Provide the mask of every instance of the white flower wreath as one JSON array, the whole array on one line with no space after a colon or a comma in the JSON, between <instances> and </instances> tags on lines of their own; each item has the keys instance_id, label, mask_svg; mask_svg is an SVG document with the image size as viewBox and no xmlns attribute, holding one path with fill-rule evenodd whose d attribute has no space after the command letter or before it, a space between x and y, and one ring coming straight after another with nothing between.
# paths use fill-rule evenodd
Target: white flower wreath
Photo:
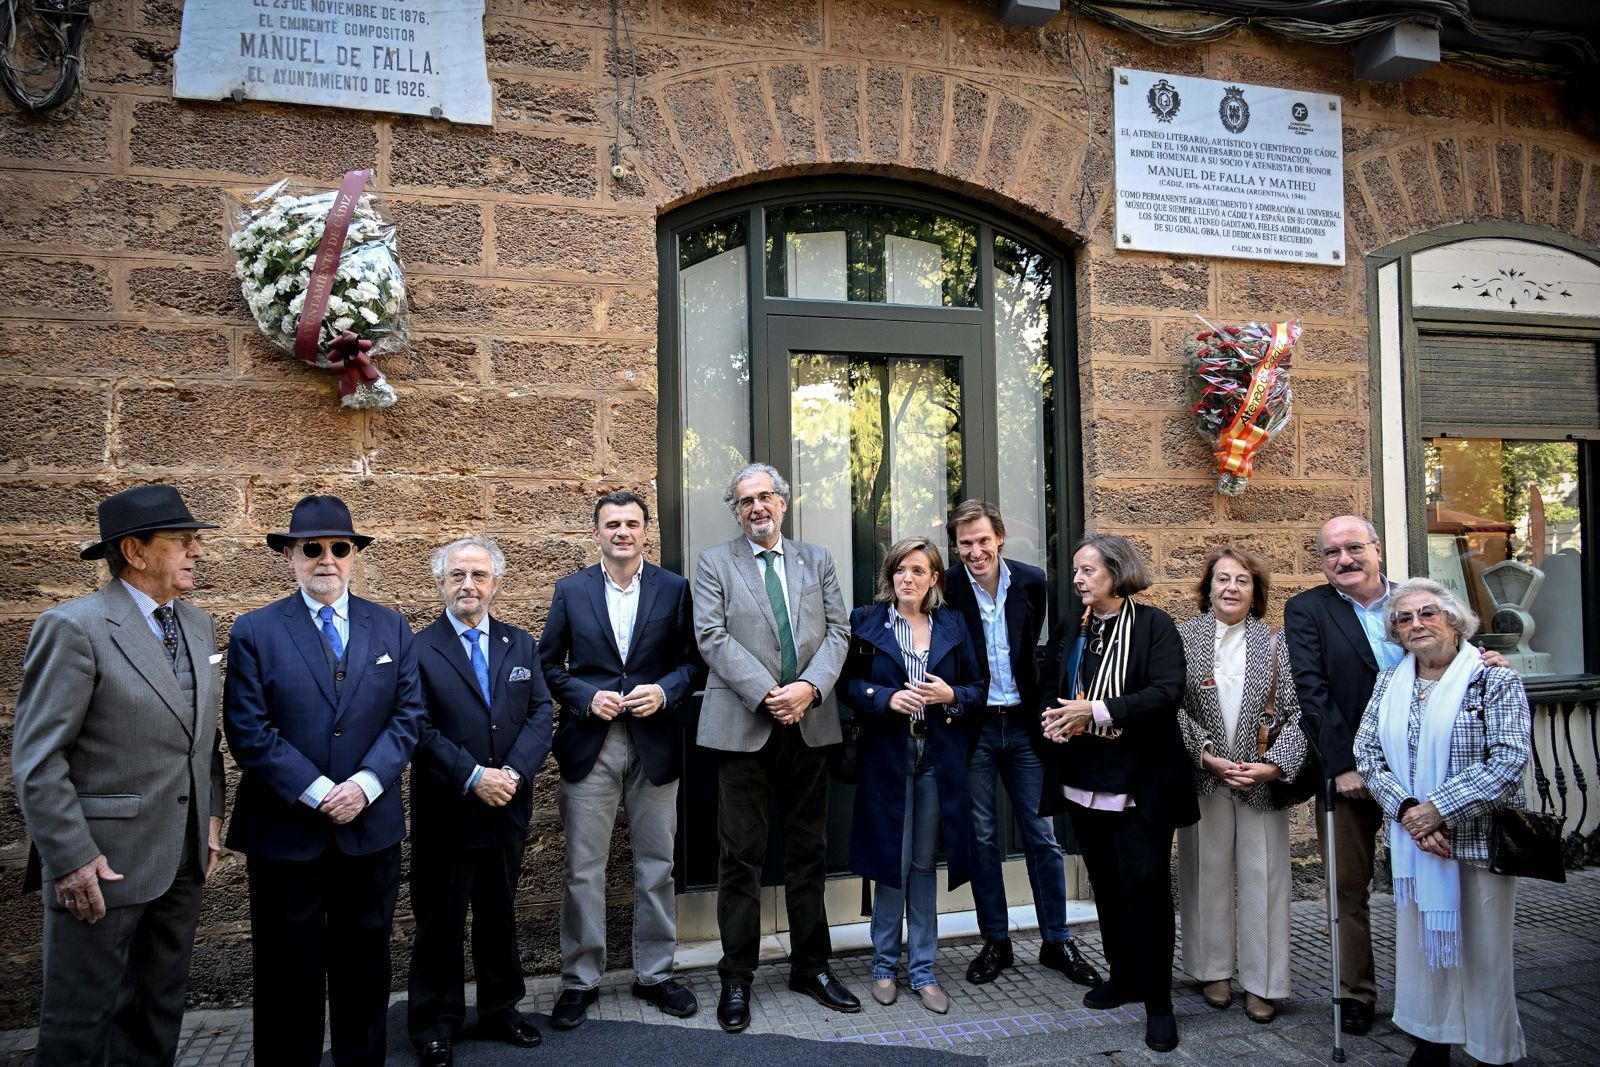
<instances>
[{"instance_id":1,"label":"white flower wreath","mask_svg":"<svg viewBox=\"0 0 1600 1067\"><path fill-rule=\"evenodd\" d=\"M296 334L334 191L297 192L281 181L268 189L242 194L234 205L229 246L236 256L235 270L243 295L259 328L278 348L294 353ZM395 240L395 227L372 194L361 194L354 207L317 337L315 366L340 371L347 366L333 346L347 331L365 343L361 350L370 356L404 347L408 334L408 312L403 271ZM346 392L340 403L352 408L387 408L396 402L396 392L380 372L373 381L357 377L353 389Z\"/></svg>"}]
</instances>

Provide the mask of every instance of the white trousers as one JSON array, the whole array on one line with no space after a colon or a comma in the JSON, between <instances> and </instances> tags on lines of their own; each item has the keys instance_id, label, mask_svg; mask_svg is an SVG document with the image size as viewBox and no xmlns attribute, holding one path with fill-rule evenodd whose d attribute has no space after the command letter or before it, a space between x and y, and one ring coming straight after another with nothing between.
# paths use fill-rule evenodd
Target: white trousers
<instances>
[{"instance_id":1,"label":"white trousers","mask_svg":"<svg viewBox=\"0 0 1600 1067\"><path fill-rule=\"evenodd\" d=\"M1183 968L1204 983L1237 976L1243 989L1269 1000L1286 998L1291 993L1289 905L1290 901L1289 812L1261 811L1233 797L1232 791L1222 787L1199 799L1200 822L1177 832Z\"/></svg>"},{"instance_id":2,"label":"white trousers","mask_svg":"<svg viewBox=\"0 0 1600 1067\"><path fill-rule=\"evenodd\" d=\"M1461 967L1430 970L1419 942L1416 906L1396 906L1396 989L1395 1026L1416 1037L1436 1043L1465 1046L1466 1053L1482 1063L1507 1064L1523 1058L1527 1049L1517 1012L1513 960L1513 933L1516 879L1497 875L1483 868L1460 863Z\"/></svg>"}]
</instances>

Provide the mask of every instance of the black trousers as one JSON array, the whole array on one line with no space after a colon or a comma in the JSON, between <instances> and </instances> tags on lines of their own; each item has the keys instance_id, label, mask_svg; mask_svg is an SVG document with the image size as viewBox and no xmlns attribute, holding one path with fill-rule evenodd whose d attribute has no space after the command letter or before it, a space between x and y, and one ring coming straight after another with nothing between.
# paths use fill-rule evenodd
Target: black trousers
<instances>
[{"instance_id":1,"label":"black trousers","mask_svg":"<svg viewBox=\"0 0 1600 1067\"><path fill-rule=\"evenodd\" d=\"M52 890L47 885L44 912L44 983L39 1036L33 1063L42 1067L136 1067L173 1064L176 1055L195 930L200 908L203 877L195 855L193 826L185 833L185 854L171 886L161 896L142 904L108 908L105 917L91 925L55 905Z\"/></svg>"},{"instance_id":2,"label":"black trousers","mask_svg":"<svg viewBox=\"0 0 1600 1067\"><path fill-rule=\"evenodd\" d=\"M755 753L720 752L718 786L719 879L717 913L724 954L717 968L723 983L752 983L758 961L760 934L760 879L768 847L770 813L776 800L783 827L785 896L792 943L790 969L792 978L811 978L826 969L832 953L824 899L828 778L826 750L806 746L798 725L775 725L766 745Z\"/></svg>"},{"instance_id":3,"label":"black trousers","mask_svg":"<svg viewBox=\"0 0 1600 1067\"><path fill-rule=\"evenodd\" d=\"M318 857L303 861L248 857L253 959L255 1062L276 1067L315 1067L322 1060L324 989L331 1030L332 1060L341 1067L381 1067L386 1057L386 1020L390 987L390 935L399 882L400 848L398 844L371 854L350 857L331 847Z\"/></svg>"},{"instance_id":4,"label":"black trousers","mask_svg":"<svg viewBox=\"0 0 1600 1067\"><path fill-rule=\"evenodd\" d=\"M1171 1014L1171 982L1175 937L1175 923L1171 892L1171 855L1174 832L1171 827L1153 826L1132 809L1120 812L1092 810L1074 803L1068 805L1072 825L1091 880L1112 986L1129 999L1143 1000L1148 1014Z\"/></svg>"},{"instance_id":5,"label":"black trousers","mask_svg":"<svg viewBox=\"0 0 1600 1067\"><path fill-rule=\"evenodd\" d=\"M419 1047L435 1040L456 1040L465 1019L464 975L465 925L469 905L472 913L472 948L479 1022L509 1018L526 992L515 923L514 899L523 856L523 843L464 848L413 836L410 874L411 902L416 924L408 989L408 1032Z\"/></svg>"}]
</instances>

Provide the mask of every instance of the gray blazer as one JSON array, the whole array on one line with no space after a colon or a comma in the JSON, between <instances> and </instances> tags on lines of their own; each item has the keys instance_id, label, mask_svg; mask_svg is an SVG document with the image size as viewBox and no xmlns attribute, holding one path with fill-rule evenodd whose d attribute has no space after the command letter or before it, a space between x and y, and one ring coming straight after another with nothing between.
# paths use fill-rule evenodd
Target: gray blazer
<instances>
[{"instance_id":1,"label":"gray blazer","mask_svg":"<svg viewBox=\"0 0 1600 1067\"><path fill-rule=\"evenodd\" d=\"M221 682L214 621L208 613L176 600L177 621L196 676L196 706L192 717L160 639L153 634L121 582L114 580L95 592L45 611L34 624L26 652L15 715L12 756L16 793L26 827L40 858L45 904L56 906L50 883L102 854L124 880L100 883L108 908L145 903L166 892L181 863L190 805L195 806L196 848L203 868L209 861L207 839L209 816L223 814L224 782L217 727Z\"/></svg>"},{"instance_id":2,"label":"gray blazer","mask_svg":"<svg viewBox=\"0 0 1600 1067\"><path fill-rule=\"evenodd\" d=\"M693 613L698 647L709 669L696 740L706 748L738 752L758 752L770 736L774 721L761 704L767 692L777 684L781 668L776 619L767 596L761 564L754 558L748 540L742 536L704 550L698 559L693 585ZM848 616L831 555L822 547L787 539L783 541L788 604L801 679L813 684L822 696L822 703L806 712L800 723L802 738L809 747L829 746L842 740L833 689L847 655L849 635Z\"/></svg>"}]
</instances>

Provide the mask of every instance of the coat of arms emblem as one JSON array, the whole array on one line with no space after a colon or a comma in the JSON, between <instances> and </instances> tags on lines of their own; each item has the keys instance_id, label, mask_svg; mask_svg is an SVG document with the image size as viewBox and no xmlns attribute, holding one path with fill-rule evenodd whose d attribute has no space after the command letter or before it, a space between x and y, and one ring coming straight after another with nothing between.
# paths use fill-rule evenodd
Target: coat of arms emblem
<instances>
[{"instance_id":1,"label":"coat of arms emblem","mask_svg":"<svg viewBox=\"0 0 1600 1067\"><path fill-rule=\"evenodd\" d=\"M1160 122L1168 124L1178 112L1181 105L1181 98L1176 88L1163 78L1151 86L1147 95L1147 101L1151 110Z\"/></svg>"},{"instance_id":2,"label":"coat of arms emblem","mask_svg":"<svg viewBox=\"0 0 1600 1067\"><path fill-rule=\"evenodd\" d=\"M1243 132L1248 125L1250 117L1250 108L1243 96L1243 89L1237 86L1228 86L1219 107L1219 113L1223 126L1232 133L1237 134Z\"/></svg>"}]
</instances>

